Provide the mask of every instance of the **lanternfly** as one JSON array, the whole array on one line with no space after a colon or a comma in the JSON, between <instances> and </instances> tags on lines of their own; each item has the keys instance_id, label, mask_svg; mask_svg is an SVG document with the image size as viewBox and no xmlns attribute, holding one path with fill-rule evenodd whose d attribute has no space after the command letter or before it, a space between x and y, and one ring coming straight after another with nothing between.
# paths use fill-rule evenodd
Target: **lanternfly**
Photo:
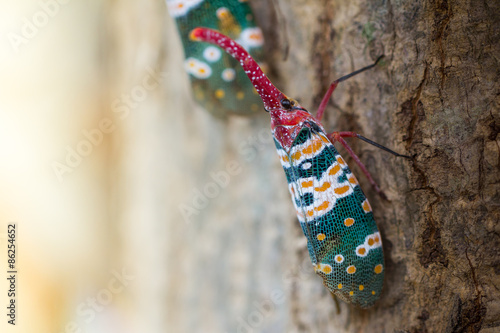
<instances>
[{"instance_id":1,"label":"lanternfly","mask_svg":"<svg viewBox=\"0 0 500 333\"><path fill-rule=\"evenodd\" d=\"M382 193L362 164L342 137L357 137L399 156L403 156L389 150L353 132L335 132L328 135L320 122L328 101L338 83L350 77L375 66L379 59L374 64L334 81L325 95L315 118L296 101L286 96L272 84L249 54L236 42L216 31L204 28L196 28L191 32L190 39L207 42L217 45L239 61L263 101L265 109L270 113L272 132L279 157L285 172L291 197L302 229L308 241L307 246L315 272L323 278L324 284L331 293L346 301L364 308L372 306L381 294L384 276L384 260L381 237L373 217L372 210L355 177L332 143L339 142L345 147L367 176L377 192Z\"/></svg>"}]
</instances>

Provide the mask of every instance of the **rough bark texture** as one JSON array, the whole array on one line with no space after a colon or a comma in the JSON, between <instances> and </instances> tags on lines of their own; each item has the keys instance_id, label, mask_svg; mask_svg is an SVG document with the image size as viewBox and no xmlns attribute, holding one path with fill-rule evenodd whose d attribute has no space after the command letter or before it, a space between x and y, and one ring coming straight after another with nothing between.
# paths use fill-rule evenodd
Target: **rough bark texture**
<instances>
[{"instance_id":1,"label":"rough bark texture","mask_svg":"<svg viewBox=\"0 0 500 333\"><path fill-rule=\"evenodd\" d=\"M338 309L310 265L303 236L293 211L280 165L268 136L269 125L266 113L253 118L232 117L223 122L213 119L190 100L186 78L181 69L180 43L175 36L172 22L167 18L164 57L157 62L168 74L165 86L162 114L152 120L159 135L150 137L151 142L160 142L152 152L164 168L144 169L142 174L152 184L159 178L166 189L156 188L159 200L168 206L160 210L163 217L142 227L154 243L164 239L163 256L152 250L151 255L166 266L150 263L152 271L165 277L158 315L171 330L177 332L492 332L500 328L500 208L500 127L499 100L500 8L494 1L310 1L254 1L253 5L267 40L267 52L272 78L280 88L310 110L315 110L330 82L335 78L371 63L382 53L386 56L382 64L375 69L341 84L327 110L325 124L326 129L356 131L392 149L413 156L411 161L396 158L366 144L353 141L352 146L389 198L386 202L376 195L362 176L358 176L370 200L383 237L386 260L386 278L383 296L374 308L362 311L340 302ZM184 219L179 209L182 205L195 206L201 192L211 186L215 195L198 203L197 214ZM217 185L213 175L227 170L232 160L242 171L230 176L227 185ZM143 154L144 147L136 146L129 158L134 161ZM143 182L137 182L135 196L147 193Z\"/></svg>"}]
</instances>

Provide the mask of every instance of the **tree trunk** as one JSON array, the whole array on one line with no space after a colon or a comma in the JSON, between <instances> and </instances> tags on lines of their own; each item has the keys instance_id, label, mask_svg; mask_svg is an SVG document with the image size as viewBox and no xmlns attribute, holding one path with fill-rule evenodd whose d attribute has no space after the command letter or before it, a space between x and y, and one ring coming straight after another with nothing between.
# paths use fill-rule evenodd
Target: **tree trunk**
<instances>
[{"instance_id":1,"label":"tree trunk","mask_svg":"<svg viewBox=\"0 0 500 333\"><path fill-rule=\"evenodd\" d=\"M386 55L380 66L340 84L327 108L324 124L327 130L355 131L395 151L413 156L411 160L397 158L362 142L349 141L390 200L386 201L376 195L358 168L350 163L371 203L383 240L386 265L384 291L378 303L371 309L361 310L339 301L338 307L313 271L306 249L306 242L293 211L283 173L269 136L269 117L265 112L252 118L230 117L224 121L214 119L192 102L186 77L182 70L181 46L170 18L166 26L164 115L157 129L162 135L150 140L161 143L155 149L164 168L158 168L153 178L164 178L165 189L156 189L164 196L163 219L156 221L166 229L148 226L145 231L153 240L166 242L164 254L154 258L167 264L150 270L164 276L166 304L158 302L166 325L175 332L494 332L500 325L500 225L500 162L499 65L500 9L498 3L482 1L288 1L253 0L252 5L266 37L267 59L271 69L271 78L279 88L311 111L315 111L331 80L372 63L381 54ZM143 175L153 182L146 168ZM137 154L145 148L136 146Z\"/></svg>"},{"instance_id":2,"label":"tree trunk","mask_svg":"<svg viewBox=\"0 0 500 333\"><path fill-rule=\"evenodd\" d=\"M341 304L341 313L337 315L324 302L330 301L327 292L315 289L317 278L296 284L289 290L290 326L299 331L324 331L333 330L354 332L368 330L380 332L399 331L474 332L500 326L499 299L499 186L499 71L498 58L500 30L500 8L497 4L475 1L380 2L362 1L349 2L331 1L279 1L283 29L273 29L272 24L262 23L281 43L268 43L281 47L272 49L273 63L284 91L300 100L303 105L317 106L332 79L371 63L380 54L386 54L383 66L346 82L339 87L328 110L326 128L357 131L381 144L412 156L411 162L393 157L362 143L353 143L354 148L391 200L386 202L375 196L366 181L361 184L370 198L383 236L387 270L384 294L376 307L363 312ZM302 262L308 256L304 250L297 252L296 262ZM289 50L287 61L281 61L285 44Z\"/></svg>"}]
</instances>

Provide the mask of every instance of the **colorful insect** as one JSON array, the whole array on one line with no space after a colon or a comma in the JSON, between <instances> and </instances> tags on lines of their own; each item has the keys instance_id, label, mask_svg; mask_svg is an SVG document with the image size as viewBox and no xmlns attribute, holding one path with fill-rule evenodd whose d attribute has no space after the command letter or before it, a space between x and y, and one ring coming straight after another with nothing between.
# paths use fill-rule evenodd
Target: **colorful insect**
<instances>
[{"instance_id":1,"label":"colorful insect","mask_svg":"<svg viewBox=\"0 0 500 333\"><path fill-rule=\"evenodd\" d=\"M215 116L224 117L229 114L251 114L257 112L260 108L260 99L239 64L231 57L223 53L216 47L195 43L189 39L189 32L194 28L200 25L218 30L236 40L257 60L262 58L263 35L259 27L255 23L251 9L246 1L234 0L166 0L169 13L175 20L184 47L185 59L184 66L190 77L195 100Z\"/></svg>"},{"instance_id":2,"label":"colorful insect","mask_svg":"<svg viewBox=\"0 0 500 333\"><path fill-rule=\"evenodd\" d=\"M308 241L307 247L315 272L323 278L324 284L331 293L346 301L364 308L372 306L380 296L382 290L384 275L384 260L381 237L373 217L372 210L355 177L331 142L338 141L351 153L376 190L382 194L365 168L342 137L357 137L399 156L408 157L391 151L353 132L335 132L328 135L320 122L327 103L338 83L350 77L375 66L381 57L373 64L334 81L323 98L316 116L313 116L296 101L286 96L272 84L249 54L233 40L214 30L203 28L195 28L190 35L191 40L208 42L217 45L238 60L262 99L266 111L270 113L272 132L277 151L288 181L288 185L301 227Z\"/></svg>"}]
</instances>

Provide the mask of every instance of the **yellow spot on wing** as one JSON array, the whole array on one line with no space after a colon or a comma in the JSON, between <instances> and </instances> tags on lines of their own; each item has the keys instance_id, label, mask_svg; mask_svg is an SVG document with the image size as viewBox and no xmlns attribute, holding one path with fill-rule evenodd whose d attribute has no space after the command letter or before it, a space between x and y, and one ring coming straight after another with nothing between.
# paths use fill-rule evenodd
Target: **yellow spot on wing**
<instances>
[{"instance_id":1,"label":"yellow spot on wing","mask_svg":"<svg viewBox=\"0 0 500 333\"><path fill-rule=\"evenodd\" d=\"M364 286L362 285L360 285L359 288L360 291L364 290Z\"/></svg>"},{"instance_id":2,"label":"yellow spot on wing","mask_svg":"<svg viewBox=\"0 0 500 333\"><path fill-rule=\"evenodd\" d=\"M317 235L317 239L320 241L323 241L326 237L326 235L322 233L321 233Z\"/></svg>"},{"instance_id":3,"label":"yellow spot on wing","mask_svg":"<svg viewBox=\"0 0 500 333\"><path fill-rule=\"evenodd\" d=\"M347 273L350 274L354 274L356 271L356 267L352 265L348 267L347 268Z\"/></svg>"},{"instance_id":4,"label":"yellow spot on wing","mask_svg":"<svg viewBox=\"0 0 500 333\"><path fill-rule=\"evenodd\" d=\"M382 272L383 268L382 264L378 264L380 265L375 266L374 271L376 274L380 274Z\"/></svg>"}]
</instances>

